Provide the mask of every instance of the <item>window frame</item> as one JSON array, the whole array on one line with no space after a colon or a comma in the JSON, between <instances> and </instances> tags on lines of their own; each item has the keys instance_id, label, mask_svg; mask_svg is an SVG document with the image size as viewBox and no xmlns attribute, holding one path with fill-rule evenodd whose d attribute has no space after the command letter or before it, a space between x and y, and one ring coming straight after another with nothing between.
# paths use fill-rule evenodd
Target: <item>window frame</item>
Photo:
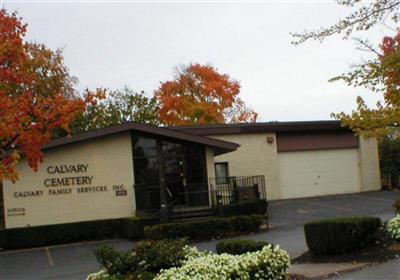
<instances>
[{"instance_id":1,"label":"window frame","mask_svg":"<svg viewBox=\"0 0 400 280\"><path fill-rule=\"evenodd\" d=\"M229 168L229 162L225 161L226 162L215 162L214 164L215 174L215 178L217 185L224 184L228 184L230 175ZM226 176L227 177L218 177L217 170L217 165L225 166Z\"/></svg>"}]
</instances>

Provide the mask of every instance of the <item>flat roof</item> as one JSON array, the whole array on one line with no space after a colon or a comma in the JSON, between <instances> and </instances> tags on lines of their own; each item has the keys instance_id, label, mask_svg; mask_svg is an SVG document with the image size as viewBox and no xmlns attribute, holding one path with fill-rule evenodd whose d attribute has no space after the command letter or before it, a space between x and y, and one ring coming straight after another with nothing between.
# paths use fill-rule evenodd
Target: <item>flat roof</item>
<instances>
[{"instance_id":1,"label":"flat roof","mask_svg":"<svg viewBox=\"0 0 400 280\"><path fill-rule=\"evenodd\" d=\"M230 142L207 137L209 135L247 134L257 133L280 132L298 132L333 131L350 132L348 128L342 127L340 121L330 120L323 120L319 121L305 121L273 122L244 123L232 124L219 124L199 125L183 126L161 127L131 122L127 122L122 124L105 128L93 130L74 135L57 138L52 140L47 144L42 147L42 149L47 149L73 143L129 131L136 131L154 135L196 143L211 147L216 155L222 154L236 150L240 145Z\"/></svg>"},{"instance_id":2,"label":"flat roof","mask_svg":"<svg viewBox=\"0 0 400 280\"><path fill-rule=\"evenodd\" d=\"M179 126L169 127L170 130L185 132L198 135L215 135L238 134L264 133L269 132L295 132L328 131L350 131L348 128L342 127L340 121L332 120L322 120L318 121L301 121L279 122L267 122L249 123L227 124L196 125L194 126Z\"/></svg>"},{"instance_id":3,"label":"flat roof","mask_svg":"<svg viewBox=\"0 0 400 280\"><path fill-rule=\"evenodd\" d=\"M93 130L74 135L57 138L52 140L47 144L42 147L42 149L47 149L60 146L92 139L124 132L132 131L136 131L159 136L191 142L204 145L213 148L214 152L216 155L234 151L240 146L235 143L224 141L203 136L175 130L164 127L160 127L132 122L127 122L122 124L105 128Z\"/></svg>"}]
</instances>

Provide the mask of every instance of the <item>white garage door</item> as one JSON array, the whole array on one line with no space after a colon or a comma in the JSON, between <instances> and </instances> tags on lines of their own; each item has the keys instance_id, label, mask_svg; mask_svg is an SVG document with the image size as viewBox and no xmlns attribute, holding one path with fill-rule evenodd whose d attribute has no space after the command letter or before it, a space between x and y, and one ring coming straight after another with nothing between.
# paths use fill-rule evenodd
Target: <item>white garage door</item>
<instances>
[{"instance_id":1,"label":"white garage door","mask_svg":"<svg viewBox=\"0 0 400 280\"><path fill-rule=\"evenodd\" d=\"M358 153L357 149L343 149L338 150L305 151L293 152L282 152L278 154L280 188L281 192L281 198L291 198L313 196L336 194L358 192L360 189L359 174Z\"/></svg>"}]
</instances>

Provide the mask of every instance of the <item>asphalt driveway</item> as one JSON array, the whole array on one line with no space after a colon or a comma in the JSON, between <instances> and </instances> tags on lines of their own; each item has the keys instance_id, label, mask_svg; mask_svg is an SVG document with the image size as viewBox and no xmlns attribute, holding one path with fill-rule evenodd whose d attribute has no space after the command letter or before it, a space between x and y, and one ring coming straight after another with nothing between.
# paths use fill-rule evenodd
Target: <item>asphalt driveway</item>
<instances>
[{"instance_id":1,"label":"asphalt driveway","mask_svg":"<svg viewBox=\"0 0 400 280\"><path fill-rule=\"evenodd\" d=\"M394 215L391 206L396 199L400 198L400 192L371 192L365 193L311 198L276 201L270 203L270 231L245 237L256 240L267 240L287 250L292 258L307 250L302 229L303 224L308 221L325 217L346 216L379 216L385 221ZM103 244L110 244L120 249L128 249L133 246L133 242L122 240L110 240L112 241L89 242L23 250L0 252L0 279L10 280L23 279L84 279L87 274L98 270L98 265L92 253L93 249ZM216 240L194 244L200 249L215 250ZM398 278L391 278L394 274L387 274L383 273L379 279L386 280L398 280ZM372 279L363 274L357 274L353 276L362 278L337 278L340 279ZM371 274L379 272L381 266L372 267ZM395 270L398 262L387 264ZM368 273L367 269L356 273Z\"/></svg>"},{"instance_id":2,"label":"asphalt driveway","mask_svg":"<svg viewBox=\"0 0 400 280\"><path fill-rule=\"evenodd\" d=\"M376 215L385 220L393 217L393 210L392 206L395 200L400 198L400 191L381 191L379 192L369 192L352 194L317 197L309 198L286 200L276 201L270 202L270 224L274 226L285 227L293 227L302 226L305 222L326 217L349 216L372 216Z\"/></svg>"}]
</instances>

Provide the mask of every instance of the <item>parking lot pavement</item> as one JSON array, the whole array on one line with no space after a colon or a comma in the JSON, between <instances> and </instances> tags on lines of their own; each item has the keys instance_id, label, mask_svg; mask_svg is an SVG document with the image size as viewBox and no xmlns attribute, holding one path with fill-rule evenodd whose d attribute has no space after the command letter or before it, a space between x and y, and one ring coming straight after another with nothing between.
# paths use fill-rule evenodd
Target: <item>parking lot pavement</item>
<instances>
[{"instance_id":1,"label":"parking lot pavement","mask_svg":"<svg viewBox=\"0 0 400 280\"><path fill-rule=\"evenodd\" d=\"M103 244L111 245L117 249L126 250L132 248L134 243L126 240L107 240L105 241L87 242L41 248L36 248L24 250L8 251L0 253L0 279L5 280L58 279L69 280L84 279L89 273L97 271L99 268L98 264L93 254L93 250Z\"/></svg>"},{"instance_id":2,"label":"parking lot pavement","mask_svg":"<svg viewBox=\"0 0 400 280\"><path fill-rule=\"evenodd\" d=\"M326 217L367 215L378 216L386 220L394 215L391 206L396 199L400 198L400 192L370 192L368 193L286 200L270 202L270 225L274 227L270 231L242 237L247 239L262 240L267 240L287 250L293 258L306 250L302 226L307 221ZM109 244L118 249L131 249L135 243L125 240L110 240L112 241L90 242L80 243L42 248L14 251L0 252L0 280L27 280L33 279L37 280L52 279L74 280L83 279L90 273L98 270L98 265L93 254L93 250L102 244ZM194 244L200 249L214 250L217 241L211 241ZM349 279L383 279L392 280L392 278L360 278L337 278L342 280ZM388 270L396 272L394 268L397 263L388 265Z\"/></svg>"},{"instance_id":3,"label":"parking lot pavement","mask_svg":"<svg viewBox=\"0 0 400 280\"><path fill-rule=\"evenodd\" d=\"M352 194L328 196L297 199L274 201L269 203L270 224L279 227L296 227L301 226L308 221L329 217L346 216L378 216L383 220L387 220L393 217L393 210L392 206L395 200L400 198L400 191L381 191L379 192L371 192Z\"/></svg>"},{"instance_id":4,"label":"parking lot pavement","mask_svg":"<svg viewBox=\"0 0 400 280\"><path fill-rule=\"evenodd\" d=\"M255 234L235 237L236 238L240 238L253 240L258 241L267 241L275 245L279 245L279 246L287 251L292 259L300 255L307 250L307 248L303 233L303 229L300 227L295 228L273 229L268 231ZM214 240L212 241L202 242L194 244L199 250L215 251L215 247L217 243L222 240Z\"/></svg>"},{"instance_id":5,"label":"parking lot pavement","mask_svg":"<svg viewBox=\"0 0 400 280\"><path fill-rule=\"evenodd\" d=\"M376 265L360 270L356 271L340 276L332 278L332 280L400 280L400 259L396 259L385 263Z\"/></svg>"}]
</instances>

